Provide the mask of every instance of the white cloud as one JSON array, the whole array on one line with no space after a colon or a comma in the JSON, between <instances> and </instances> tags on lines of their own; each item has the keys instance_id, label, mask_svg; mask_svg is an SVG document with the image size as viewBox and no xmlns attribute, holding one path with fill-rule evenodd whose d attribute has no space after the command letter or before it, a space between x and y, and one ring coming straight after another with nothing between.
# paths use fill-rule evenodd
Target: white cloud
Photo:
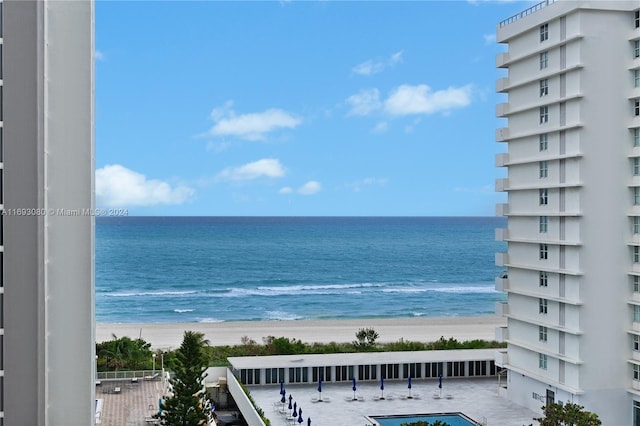
<instances>
[{"instance_id":1,"label":"white cloud","mask_svg":"<svg viewBox=\"0 0 640 426\"><path fill-rule=\"evenodd\" d=\"M388 123L383 121L384 122L378 122L375 126L371 131L373 133L380 134L378 133L383 133L387 131L388 131L389 127Z\"/></svg>"},{"instance_id":2,"label":"white cloud","mask_svg":"<svg viewBox=\"0 0 640 426\"><path fill-rule=\"evenodd\" d=\"M402 57L403 51L399 51L392 54L389 58L385 60L377 59L375 60L371 59L357 65L352 68L352 72L359 75L364 75L366 76L376 74L382 72L385 68L394 66L397 64L402 62Z\"/></svg>"},{"instance_id":3,"label":"white cloud","mask_svg":"<svg viewBox=\"0 0 640 426\"><path fill-rule=\"evenodd\" d=\"M293 188L289 187L283 187L277 192L280 194L289 194L293 192Z\"/></svg>"},{"instance_id":4,"label":"white cloud","mask_svg":"<svg viewBox=\"0 0 640 426\"><path fill-rule=\"evenodd\" d=\"M95 174L96 180L95 184L97 204L102 207L119 207L150 206L163 204L168 205L182 204L187 201L195 194L195 190L183 185L172 187L169 183L155 179L148 179L142 174L133 171L121 165L116 164L97 169Z\"/></svg>"},{"instance_id":5,"label":"white cloud","mask_svg":"<svg viewBox=\"0 0 640 426\"><path fill-rule=\"evenodd\" d=\"M358 181L347 184L345 186L354 192L358 192L362 191L365 187L374 186L384 186L388 182L388 178L381 178L369 177Z\"/></svg>"},{"instance_id":6,"label":"white cloud","mask_svg":"<svg viewBox=\"0 0 640 426\"><path fill-rule=\"evenodd\" d=\"M221 181L246 181L264 177L267 178L279 178L285 176L286 173L284 168L278 159L267 158L235 167L229 167L225 169L216 176L216 180Z\"/></svg>"},{"instance_id":7,"label":"white cloud","mask_svg":"<svg viewBox=\"0 0 640 426\"><path fill-rule=\"evenodd\" d=\"M370 114L370 113L380 109L382 105L378 89L372 88L374 89L366 89L362 90L358 93L347 98L345 102L352 107L346 115L355 115L364 116Z\"/></svg>"},{"instance_id":8,"label":"white cloud","mask_svg":"<svg viewBox=\"0 0 640 426\"><path fill-rule=\"evenodd\" d=\"M486 45L491 45L495 43L496 41L496 35L494 34L484 34L483 37L485 44Z\"/></svg>"},{"instance_id":9,"label":"white cloud","mask_svg":"<svg viewBox=\"0 0 640 426\"><path fill-rule=\"evenodd\" d=\"M224 106L216 108L211 112L211 117L215 124L209 131L209 136L229 136L236 137L247 140L264 140L267 134L280 129L292 129L298 126L303 120L286 111L279 109L272 108L261 112L237 115L232 108L232 102L228 101Z\"/></svg>"},{"instance_id":10,"label":"white cloud","mask_svg":"<svg viewBox=\"0 0 640 426\"><path fill-rule=\"evenodd\" d=\"M452 109L464 107L470 104L471 100L472 85L468 85L461 87L450 87L446 89L433 92L429 86L425 85L412 86L410 85L401 85L391 93L391 95L386 99L384 107L386 112L393 115L431 114L436 113L441 111L445 112Z\"/></svg>"},{"instance_id":11,"label":"white cloud","mask_svg":"<svg viewBox=\"0 0 640 426\"><path fill-rule=\"evenodd\" d=\"M311 195L315 194L321 190L321 185L319 182L315 181L309 181L300 187L297 191L299 194L304 195Z\"/></svg>"}]
</instances>

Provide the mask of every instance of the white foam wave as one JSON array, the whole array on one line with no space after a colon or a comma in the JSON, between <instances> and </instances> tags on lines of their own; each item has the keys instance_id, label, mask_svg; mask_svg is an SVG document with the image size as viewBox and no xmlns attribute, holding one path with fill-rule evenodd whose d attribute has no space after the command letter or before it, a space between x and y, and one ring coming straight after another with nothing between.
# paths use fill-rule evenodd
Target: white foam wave
<instances>
[{"instance_id":1,"label":"white foam wave","mask_svg":"<svg viewBox=\"0 0 640 426\"><path fill-rule=\"evenodd\" d=\"M283 311L266 311L265 314L265 319L272 320L280 320L284 321L297 320L301 319L304 317L291 313L290 313Z\"/></svg>"},{"instance_id":2,"label":"white foam wave","mask_svg":"<svg viewBox=\"0 0 640 426\"><path fill-rule=\"evenodd\" d=\"M385 284L362 283L357 284L338 284L316 285L301 285L279 286L262 286L255 288L228 288L228 293L224 294L217 293L210 296L221 297L234 297L257 296L272 296L295 295L303 294L306 295L325 295L346 294L361 293L360 289L383 287Z\"/></svg>"},{"instance_id":3,"label":"white foam wave","mask_svg":"<svg viewBox=\"0 0 640 426\"><path fill-rule=\"evenodd\" d=\"M198 321L198 322L203 323L217 323L224 322L224 320L213 318L203 318Z\"/></svg>"},{"instance_id":4,"label":"white foam wave","mask_svg":"<svg viewBox=\"0 0 640 426\"><path fill-rule=\"evenodd\" d=\"M408 287L388 288L381 290L385 293L422 293L433 292L444 293L467 294L483 294L498 293L492 286L452 286L450 287L438 287L434 288L424 287Z\"/></svg>"},{"instance_id":5,"label":"white foam wave","mask_svg":"<svg viewBox=\"0 0 640 426\"><path fill-rule=\"evenodd\" d=\"M142 291L140 292L118 292L114 293L104 294L105 297L125 297L156 296L177 296L195 294L199 292L195 291Z\"/></svg>"},{"instance_id":6,"label":"white foam wave","mask_svg":"<svg viewBox=\"0 0 640 426\"><path fill-rule=\"evenodd\" d=\"M173 311L177 313L183 313L192 312L195 310L193 309L174 309Z\"/></svg>"}]
</instances>

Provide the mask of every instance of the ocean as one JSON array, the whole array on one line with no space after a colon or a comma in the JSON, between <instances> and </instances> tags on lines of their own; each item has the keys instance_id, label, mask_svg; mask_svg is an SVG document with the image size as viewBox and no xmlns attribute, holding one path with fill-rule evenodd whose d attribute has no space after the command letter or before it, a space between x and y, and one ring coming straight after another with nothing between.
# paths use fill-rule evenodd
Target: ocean
<instances>
[{"instance_id":1,"label":"ocean","mask_svg":"<svg viewBox=\"0 0 640 426\"><path fill-rule=\"evenodd\" d=\"M494 263L494 253L506 250L506 243L494 241L494 229L506 226L505 218L487 217L97 217L96 223L96 320L100 323L157 322L209 322L251 320L274 320L473 316L493 314L495 302L505 300L505 295L494 290L494 278L502 272Z\"/></svg>"}]
</instances>

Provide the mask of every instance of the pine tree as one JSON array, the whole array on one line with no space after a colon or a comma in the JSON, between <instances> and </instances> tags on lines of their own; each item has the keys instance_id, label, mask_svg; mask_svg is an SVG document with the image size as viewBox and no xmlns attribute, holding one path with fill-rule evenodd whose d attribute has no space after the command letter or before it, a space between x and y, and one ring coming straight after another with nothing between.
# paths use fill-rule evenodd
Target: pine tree
<instances>
[{"instance_id":1,"label":"pine tree","mask_svg":"<svg viewBox=\"0 0 640 426\"><path fill-rule=\"evenodd\" d=\"M176 362L174 368L174 377L169 381L173 387L173 395L164 400L161 406L161 412L154 417L160 419L163 426L199 426L207 423L208 413L208 407L203 383L206 376L205 372L208 362L203 348L209 344L202 333L185 331L182 344L176 352Z\"/></svg>"}]
</instances>

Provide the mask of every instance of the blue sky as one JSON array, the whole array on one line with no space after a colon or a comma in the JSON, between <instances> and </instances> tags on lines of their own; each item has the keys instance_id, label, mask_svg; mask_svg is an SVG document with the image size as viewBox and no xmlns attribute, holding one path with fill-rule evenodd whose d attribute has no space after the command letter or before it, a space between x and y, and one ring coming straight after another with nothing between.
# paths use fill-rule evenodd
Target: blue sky
<instances>
[{"instance_id":1,"label":"blue sky","mask_svg":"<svg viewBox=\"0 0 640 426\"><path fill-rule=\"evenodd\" d=\"M530 6L532 2L474 1L346 2L230 2L208 1L154 2L96 1L96 190L98 207L123 207L132 215L247 215L448 216L493 215L495 202L504 202L503 195L494 193L494 181L504 173L494 167L494 155L506 148L494 141L495 128L504 124L495 118L495 80L505 74L495 69L495 54L505 49L494 42L496 23Z\"/></svg>"}]
</instances>

